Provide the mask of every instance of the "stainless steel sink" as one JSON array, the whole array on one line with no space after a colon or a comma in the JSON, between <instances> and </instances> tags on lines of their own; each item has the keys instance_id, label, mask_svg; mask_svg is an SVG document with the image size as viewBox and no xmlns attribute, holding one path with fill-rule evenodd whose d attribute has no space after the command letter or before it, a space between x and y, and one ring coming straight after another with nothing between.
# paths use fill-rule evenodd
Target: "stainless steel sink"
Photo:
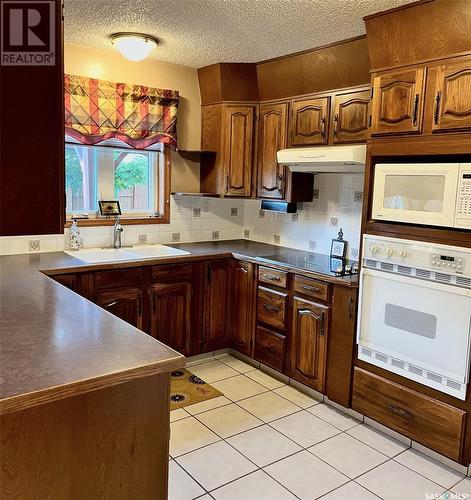
<instances>
[{"instance_id":1,"label":"stainless steel sink","mask_svg":"<svg viewBox=\"0 0 471 500\"><path fill-rule=\"evenodd\" d=\"M190 254L190 252L159 244L154 245L136 246L136 247L97 249L99 248L82 249L75 251L65 251L65 253L74 257L87 263L97 263L112 262L127 261L145 259L151 259L173 257Z\"/></svg>"}]
</instances>

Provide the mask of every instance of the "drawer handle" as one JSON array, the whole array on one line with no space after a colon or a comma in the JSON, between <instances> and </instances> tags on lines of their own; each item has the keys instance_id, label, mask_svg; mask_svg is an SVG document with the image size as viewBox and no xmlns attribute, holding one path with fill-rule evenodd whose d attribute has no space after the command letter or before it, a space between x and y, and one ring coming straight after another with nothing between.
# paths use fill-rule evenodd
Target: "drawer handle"
<instances>
[{"instance_id":1,"label":"drawer handle","mask_svg":"<svg viewBox=\"0 0 471 500\"><path fill-rule=\"evenodd\" d=\"M277 281L277 282L281 281L281 278L278 276L270 274L262 274L263 278L273 281Z\"/></svg>"},{"instance_id":2,"label":"drawer handle","mask_svg":"<svg viewBox=\"0 0 471 500\"><path fill-rule=\"evenodd\" d=\"M272 347L273 346L268 347L266 346L261 347L266 351L272 354L276 355L277 353L277 352L276 348Z\"/></svg>"},{"instance_id":3,"label":"drawer handle","mask_svg":"<svg viewBox=\"0 0 471 500\"><path fill-rule=\"evenodd\" d=\"M266 304L262 304L262 307L268 311L276 313L279 313L280 311L280 309L276 307Z\"/></svg>"},{"instance_id":4,"label":"drawer handle","mask_svg":"<svg viewBox=\"0 0 471 500\"><path fill-rule=\"evenodd\" d=\"M417 125L418 111L419 98L419 94L416 94L414 99L413 118L412 116L413 121L413 125L415 126Z\"/></svg>"},{"instance_id":5,"label":"drawer handle","mask_svg":"<svg viewBox=\"0 0 471 500\"><path fill-rule=\"evenodd\" d=\"M102 308L111 307L117 304L117 301L114 301L107 304L105 304L101 307L104 307Z\"/></svg>"},{"instance_id":6,"label":"drawer handle","mask_svg":"<svg viewBox=\"0 0 471 500\"><path fill-rule=\"evenodd\" d=\"M325 334L325 313L323 312L321 313L320 322L320 336L324 336Z\"/></svg>"},{"instance_id":7,"label":"drawer handle","mask_svg":"<svg viewBox=\"0 0 471 500\"><path fill-rule=\"evenodd\" d=\"M312 285L300 284L301 288L306 289L304 290L312 291L317 293L321 291L321 289L317 287L311 286Z\"/></svg>"},{"instance_id":8,"label":"drawer handle","mask_svg":"<svg viewBox=\"0 0 471 500\"><path fill-rule=\"evenodd\" d=\"M414 421L416 416L412 413L404 409L394 405L388 405L388 408L389 412L393 414L401 417L409 421Z\"/></svg>"},{"instance_id":9,"label":"drawer handle","mask_svg":"<svg viewBox=\"0 0 471 500\"><path fill-rule=\"evenodd\" d=\"M435 105L434 120L434 124L437 125L438 125L440 116L440 108L441 94L441 90L437 91L435 98Z\"/></svg>"}]
</instances>

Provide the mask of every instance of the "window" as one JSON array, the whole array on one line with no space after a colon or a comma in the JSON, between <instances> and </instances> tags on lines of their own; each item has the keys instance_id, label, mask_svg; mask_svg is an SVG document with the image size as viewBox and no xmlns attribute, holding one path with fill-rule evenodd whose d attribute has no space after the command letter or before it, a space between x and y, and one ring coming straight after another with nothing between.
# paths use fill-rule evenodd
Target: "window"
<instances>
[{"instance_id":1,"label":"window","mask_svg":"<svg viewBox=\"0 0 471 500\"><path fill-rule=\"evenodd\" d=\"M161 173L164 162L163 153L159 151L146 151L109 147L88 146L68 143L65 149L66 187L66 211L69 217L73 215L82 214L96 215L98 206L97 201L101 199L106 200L119 199L123 217L133 217L159 215L161 205L159 184L163 177Z\"/></svg>"}]
</instances>

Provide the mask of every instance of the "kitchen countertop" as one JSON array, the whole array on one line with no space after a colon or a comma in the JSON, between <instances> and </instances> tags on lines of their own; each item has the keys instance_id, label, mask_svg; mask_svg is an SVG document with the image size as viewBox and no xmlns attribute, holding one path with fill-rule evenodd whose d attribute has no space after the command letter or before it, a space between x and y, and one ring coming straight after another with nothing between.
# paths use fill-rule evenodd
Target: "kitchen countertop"
<instances>
[{"instance_id":1,"label":"kitchen countertop","mask_svg":"<svg viewBox=\"0 0 471 500\"><path fill-rule=\"evenodd\" d=\"M189 251L191 255L157 259L145 259L115 263L88 264L63 252L10 255L0 257L0 301L1 323L0 350L0 414L17 410L124 382L131 379L169 371L184 366L185 358L175 351L135 328L46 276L71 271L81 271L114 267L131 267L147 265L153 262L163 263L226 257L235 257L282 269L297 270L305 274L348 286L357 286L357 276L339 277L324 276L301 268L302 255L311 253L243 240L223 241L170 245ZM280 252L292 254L294 264L278 263L275 257ZM262 262L256 258L268 255L270 260Z\"/></svg>"}]
</instances>

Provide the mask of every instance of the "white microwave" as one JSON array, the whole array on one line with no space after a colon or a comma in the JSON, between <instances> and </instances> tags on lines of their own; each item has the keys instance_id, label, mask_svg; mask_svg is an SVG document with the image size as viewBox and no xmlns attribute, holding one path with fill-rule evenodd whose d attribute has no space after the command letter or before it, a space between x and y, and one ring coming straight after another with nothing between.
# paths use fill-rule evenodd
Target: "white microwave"
<instances>
[{"instance_id":1,"label":"white microwave","mask_svg":"<svg viewBox=\"0 0 471 500\"><path fill-rule=\"evenodd\" d=\"M375 168L372 210L372 219L379 220L467 229L471 229L471 163L421 163L419 164L377 164Z\"/></svg>"}]
</instances>

